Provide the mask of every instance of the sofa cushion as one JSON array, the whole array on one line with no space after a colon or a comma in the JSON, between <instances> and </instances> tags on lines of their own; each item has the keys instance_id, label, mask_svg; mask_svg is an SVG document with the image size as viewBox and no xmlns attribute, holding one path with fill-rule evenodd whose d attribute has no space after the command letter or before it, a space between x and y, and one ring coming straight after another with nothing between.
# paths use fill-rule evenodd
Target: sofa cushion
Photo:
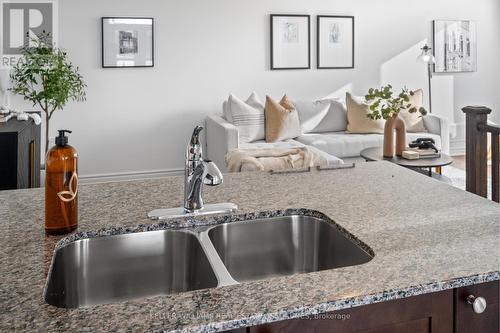
<instances>
[{"instance_id":1,"label":"sofa cushion","mask_svg":"<svg viewBox=\"0 0 500 333\"><path fill-rule=\"evenodd\" d=\"M295 138L301 135L300 123L297 111L293 105L289 101L285 94L279 103L278 103L268 96L266 96L265 113L265 138L267 142L281 141Z\"/></svg>"},{"instance_id":2,"label":"sofa cushion","mask_svg":"<svg viewBox=\"0 0 500 333\"><path fill-rule=\"evenodd\" d=\"M226 120L234 124L238 128L240 140L242 142L249 142L265 139L264 107L255 93L252 93L250 97L245 102L233 95L230 95L225 109L226 113Z\"/></svg>"},{"instance_id":3,"label":"sofa cushion","mask_svg":"<svg viewBox=\"0 0 500 333\"><path fill-rule=\"evenodd\" d=\"M399 115L404 122L406 127L406 131L411 133L420 132L427 132L420 112L411 113L406 109L400 111ZM418 110L423 104L423 93L422 89L417 89L419 90L414 91L414 95L410 97L410 101L411 107L415 107Z\"/></svg>"},{"instance_id":4,"label":"sofa cushion","mask_svg":"<svg viewBox=\"0 0 500 333\"><path fill-rule=\"evenodd\" d=\"M322 99L324 100L312 101L294 101L292 102L298 112L302 133L314 133L329 132L342 131L346 130L347 122L346 108L341 102L333 99Z\"/></svg>"},{"instance_id":5,"label":"sofa cushion","mask_svg":"<svg viewBox=\"0 0 500 333\"><path fill-rule=\"evenodd\" d=\"M356 97L352 96L350 93L346 93L347 116L348 122L347 127L347 131L351 133L383 133L384 129L385 121L381 119L377 120L373 120L367 117L370 112L369 105L364 102L364 98Z\"/></svg>"},{"instance_id":6,"label":"sofa cushion","mask_svg":"<svg viewBox=\"0 0 500 333\"><path fill-rule=\"evenodd\" d=\"M353 134L346 132L331 132L329 133L312 133L304 134L296 139L298 142L315 147L331 155L341 158L354 157L359 156L361 151L366 148L383 146L383 135L379 134ZM436 141L436 145L439 149L441 146L440 136L427 133L407 133L407 144L419 137L431 137Z\"/></svg>"}]
</instances>

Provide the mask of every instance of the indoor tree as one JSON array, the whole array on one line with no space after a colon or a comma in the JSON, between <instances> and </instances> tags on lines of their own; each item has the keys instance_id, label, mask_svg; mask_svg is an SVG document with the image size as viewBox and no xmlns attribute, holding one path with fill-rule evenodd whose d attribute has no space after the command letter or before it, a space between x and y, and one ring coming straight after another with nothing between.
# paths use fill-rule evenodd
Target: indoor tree
<instances>
[{"instance_id":1,"label":"indoor tree","mask_svg":"<svg viewBox=\"0 0 500 333\"><path fill-rule=\"evenodd\" d=\"M44 114L46 123L45 154L48 149L50 121L55 111L59 109L63 109L69 101L84 101L86 98L85 90L86 86L80 73L79 68L74 66L69 60L65 51L56 47L52 44L51 39L47 34L30 40L32 41L22 48L22 56L17 64L13 69L11 76L12 86L10 89L14 94L22 95L25 100L32 102L34 107L40 107Z\"/></svg>"}]
</instances>

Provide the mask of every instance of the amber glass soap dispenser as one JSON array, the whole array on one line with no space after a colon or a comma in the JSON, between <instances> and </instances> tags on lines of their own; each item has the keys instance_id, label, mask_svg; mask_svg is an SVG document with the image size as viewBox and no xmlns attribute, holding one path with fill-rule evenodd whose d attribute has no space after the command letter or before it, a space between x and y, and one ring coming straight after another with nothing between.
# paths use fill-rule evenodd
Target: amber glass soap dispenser
<instances>
[{"instance_id":1,"label":"amber glass soap dispenser","mask_svg":"<svg viewBox=\"0 0 500 333\"><path fill-rule=\"evenodd\" d=\"M68 145L68 138L65 133L72 133L68 130L58 130L59 134L55 140L56 145L47 152L45 164L46 175L45 182L45 229L47 234L63 234L68 233L76 229L78 224L78 195L77 151L72 146Z\"/></svg>"}]
</instances>

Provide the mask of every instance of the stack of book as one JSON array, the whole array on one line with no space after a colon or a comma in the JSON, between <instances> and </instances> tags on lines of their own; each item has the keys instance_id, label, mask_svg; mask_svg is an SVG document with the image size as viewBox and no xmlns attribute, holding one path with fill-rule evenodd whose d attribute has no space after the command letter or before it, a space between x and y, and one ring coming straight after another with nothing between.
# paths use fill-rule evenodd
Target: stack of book
<instances>
[{"instance_id":1,"label":"stack of book","mask_svg":"<svg viewBox=\"0 0 500 333\"><path fill-rule=\"evenodd\" d=\"M415 155L416 152L418 155L418 159L427 159L438 158L442 155L440 151L437 152L433 149L427 149L411 148L407 148L406 147L405 152L412 152L409 154L403 154L403 157L406 158L405 155L411 156L410 155L416 156ZM410 159L416 159L415 157L411 157L413 158L408 158Z\"/></svg>"}]
</instances>

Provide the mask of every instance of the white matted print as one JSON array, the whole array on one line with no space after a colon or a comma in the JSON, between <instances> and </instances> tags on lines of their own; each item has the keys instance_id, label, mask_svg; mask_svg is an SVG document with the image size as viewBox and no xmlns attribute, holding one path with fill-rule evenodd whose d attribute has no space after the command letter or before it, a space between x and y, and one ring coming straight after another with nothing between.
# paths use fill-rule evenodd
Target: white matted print
<instances>
[{"instance_id":1,"label":"white matted print","mask_svg":"<svg viewBox=\"0 0 500 333\"><path fill-rule=\"evenodd\" d=\"M154 43L153 18L136 18L114 17L104 17L102 20L102 67L154 67Z\"/></svg>"},{"instance_id":2,"label":"white matted print","mask_svg":"<svg viewBox=\"0 0 500 333\"><path fill-rule=\"evenodd\" d=\"M435 20L433 23L433 32L434 54L436 61L434 68L434 72L472 72L477 70L477 52L476 29L475 22L464 20Z\"/></svg>"},{"instance_id":3,"label":"white matted print","mask_svg":"<svg viewBox=\"0 0 500 333\"><path fill-rule=\"evenodd\" d=\"M317 69L328 68L354 68L354 16L317 16Z\"/></svg>"},{"instance_id":4,"label":"white matted print","mask_svg":"<svg viewBox=\"0 0 500 333\"><path fill-rule=\"evenodd\" d=\"M280 69L310 69L310 15L285 15L271 14L271 69L275 70Z\"/></svg>"}]
</instances>

